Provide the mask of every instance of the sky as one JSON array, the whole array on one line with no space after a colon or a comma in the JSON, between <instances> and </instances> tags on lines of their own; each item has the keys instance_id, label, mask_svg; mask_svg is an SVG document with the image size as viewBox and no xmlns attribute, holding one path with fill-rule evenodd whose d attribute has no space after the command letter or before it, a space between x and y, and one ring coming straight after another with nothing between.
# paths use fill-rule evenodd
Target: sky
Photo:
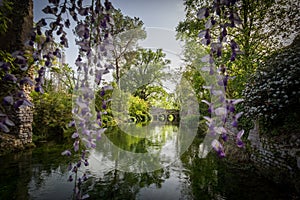
<instances>
[{"instance_id":1,"label":"sky","mask_svg":"<svg viewBox=\"0 0 300 200\"><path fill-rule=\"evenodd\" d=\"M144 23L145 28L147 33L147 39L139 43L141 47L155 49L162 48L166 54L166 58L171 60L171 68L177 68L181 63L180 57L182 50L182 43L181 43L175 39L175 29L179 22L184 19L185 15L184 10L184 0L111 0L114 7L121 9L122 13L129 16L134 17L139 17ZM75 46L74 37L72 37L72 31L68 32L69 40L69 49L66 49L66 62L72 66L74 65L74 62L77 56L78 49L79 48ZM41 18L45 16L41 10L48 4L48 0L34 0L34 21L37 22Z\"/></svg>"},{"instance_id":2,"label":"sky","mask_svg":"<svg viewBox=\"0 0 300 200\"><path fill-rule=\"evenodd\" d=\"M159 27L166 28L174 30L177 25L179 21L183 19L185 14L184 12L184 8L183 4L184 0L110 0L115 8L119 8L124 14L133 17L139 17L144 23L146 27ZM34 20L36 21L44 16L41 10L48 5L48 0L34 0ZM86 0L83 2L87 2Z\"/></svg>"},{"instance_id":3,"label":"sky","mask_svg":"<svg viewBox=\"0 0 300 200\"><path fill-rule=\"evenodd\" d=\"M184 0L111 0L112 4L117 8L120 8L123 12L125 14L133 17L134 16L138 17L145 23L146 27L159 27L174 30L177 25L179 21L183 19L185 14L184 12L184 8L183 4Z\"/></svg>"},{"instance_id":4,"label":"sky","mask_svg":"<svg viewBox=\"0 0 300 200\"><path fill-rule=\"evenodd\" d=\"M183 20L185 16L184 7L184 0L111 0L111 1L115 8L120 8L123 13L129 16L133 17L135 16L140 18L144 22L146 29L147 34L147 38L145 41L141 41L140 45L146 48L156 49L161 48L163 49L164 53L166 53L166 58L171 60L171 64L174 68L179 67L181 62L180 60L182 52L182 43L176 40L176 34L175 29L179 22Z\"/></svg>"}]
</instances>

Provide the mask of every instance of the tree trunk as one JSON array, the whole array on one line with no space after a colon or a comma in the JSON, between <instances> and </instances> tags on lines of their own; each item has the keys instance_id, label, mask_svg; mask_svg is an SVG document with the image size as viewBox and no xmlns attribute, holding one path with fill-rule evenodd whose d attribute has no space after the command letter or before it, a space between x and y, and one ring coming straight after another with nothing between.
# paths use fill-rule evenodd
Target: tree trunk
<instances>
[{"instance_id":1,"label":"tree trunk","mask_svg":"<svg viewBox=\"0 0 300 200\"><path fill-rule=\"evenodd\" d=\"M24 44L28 38L28 36L33 26L33 1L31 0L10 0L13 4L13 10L12 14L8 17L11 19L11 23L9 24L7 33L5 35L1 36L0 45L0 49L8 52L12 52L16 50L24 50Z\"/></svg>"}]
</instances>

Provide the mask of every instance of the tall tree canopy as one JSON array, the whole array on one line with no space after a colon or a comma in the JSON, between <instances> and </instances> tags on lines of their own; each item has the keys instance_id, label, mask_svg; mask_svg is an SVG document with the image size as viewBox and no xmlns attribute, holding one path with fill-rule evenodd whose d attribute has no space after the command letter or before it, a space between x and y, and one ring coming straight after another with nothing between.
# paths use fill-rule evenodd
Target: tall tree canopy
<instances>
[{"instance_id":1,"label":"tall tree canopy","mask_svg":"<svg viewBox=\"0 0 300 200\"><path fill-rule=\"evenodd\" d=\"M165 59L165 55L162 51L162 49L157 49L155 52L150 49L139 49L135 54L132 60L128 60L126 68L129 70L125 72L121 79L122 83L121 86L125 91L132 91L135 96L139 96L142 99L146 100L155 93L161 93L162 91L158 86L162 87L162 81L167 79L168 74L167 70L171 60ZM134 92L133 89L137 89Z\"/></svg>"},{"instance_id":2,"label":"tall tree canopy","mask_svg":"<svg viewBox=\"0 0 300 200\"><path fill-rule=\"evenodd\" d=\"M228 53L231 47L228 45L223 46L222 56L222 62L229 60L234 61L225 63L231 75L236 77L232 84L231 93L234 96L239 96L244 86L240 84L246 81L249 75L255 71L259 63L268 55L275 50L280 48L292 40L295 35L299 32L300 22L299 12L300 6L298 2L293 0L273 0L259 1L241 0L236 2L237 6L225 8L224 1L217 1L216 14L212 15L209 19L203 20L208 13L202 13L207 11L201 8L205 6L209 6L214 2L206 0L185 0L186 19L177 25L178 37L184 40L193 40L205 44L208 42L219 44L219 41L210 41L210 35L215 36L221 41L227 40L228 41L233 40L238 46L238 51L233 55ZM213 26L217 21L221 21L222 26ZM229 29L235 25L236 29ZM221 15L227 12L229 15ZM229 16L225 18L220 16Z\"/></svg>"},{"instance_id":3,"label":"tall tree canopy","mask_svg":"<svg viewBox=\"0 0 300 200\"><path fill-rule=\"evenodd\" d=\"M140 19L136 17L132 18L128 16L124 16L120 10L115 10L112 14L113 20L114 18L115 23L112 29L113 42L112 57L110 60L111 64L115 67L115 76L117 84L119 84L122 68L125 63L126 59L125 58L126 54L130 54L130 52L137 48L138 41L146 38L146 31L144 30L143 23Z\"/></svg>"}]
</instances>

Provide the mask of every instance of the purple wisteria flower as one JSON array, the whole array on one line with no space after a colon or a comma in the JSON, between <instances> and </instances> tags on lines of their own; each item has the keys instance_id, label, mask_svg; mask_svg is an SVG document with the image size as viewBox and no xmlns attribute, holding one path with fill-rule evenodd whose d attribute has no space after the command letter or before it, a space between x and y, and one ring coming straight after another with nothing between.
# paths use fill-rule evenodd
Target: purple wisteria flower
<instances>
[{"instance_id":1,"label":"purple wisteria flower","mask_svg":"<svg viewBox=\"0 0 300 200\"><path fill-rule=\"evenodd\" d=\"M31 86L35 85L34 84L32 80L30 79L32 78L26 77L25 77L21 79L19 83L21 84L19 85L29 84Z\"/></svg>"},{"instance_id":2,"label":"purple wisteria flower","mask_svg":"<svg viewBox=\"0 0 300 200\"><path fill-rule=\"evenodd\" d=\"M12 121L7 117L5 117L4 122L6 125L11 126L15 126L15 123Z\"/></svg>"},{"instance_id":3,"label":"purple wisteria flower","mask_svg":"<svg viewBox=\"0 0 300 200\"><path fill-rule=\"evenodd\" d=\"M74 166L72 170L72 172L77 173L78 169L77 166Z\"/></svg>"},{"instance_id":4,"label":"purple wisteria flower","mask_svg":"<svg viewBox=\"0 0 300 200\"><path fill-rule=\"evenodd\" d=\"M206 7L199 9L198 13L197 14L198 19L201 19L199 20L204 19L209 16L209 12L208 8L204 8Z\"/></svg>"},{"instance_id":5,"label":"purple wisteria flower","mask_svg":"<svg viewBox=\"0 0 300 200\"><path fill-rule=\"evenodd\" d=\"M227 135L227 130L222 126L220 127L214 127L214 131L219 134L220 134L223 140L223 141L227 141L228 136Z\"/></svg>"},{"instance_id":6,"label":"purple wisteria flower","mask_svg":"<svg viewBox=\"0 0 300 200\"><path fill-rule=\"evenodd\" d=\"M72 169L72 164L70 162L68 166L68 171L71 171Z\"/></svg>"},{"instance_id":7,"label":"purple wisteria flower","mask_svg":"<svg viewBox=\"0 0 300 200\"><path fill-rule=\"evenodd\" d=\"M245 101L242 99L234 99L232 100L228 100L227 106L227 110L232 113L236 112L235 111L235 105L239 103Z\"/></svg>"},{"instance_id":8,"label":"purple wisteria flower","mask_svg":"<svg viewBox=\"0 0 300 200\"><path fill-rule=\"evenodd\" d=\"M223 132L221 135L223 141L226 142L228 140L228 136L226 132Z\"/></svg>"},{"instance_id":9,"label":"purple wisteria flower","mask_svg":"<svg viewBox=\"0 0 300 200\"><path fill-rule=\"evenodd\" d=\"M212 142L212 144L211 144L214 150L218 153L219 157L223 158L224 156L225 158L225 154L224 149L222 145L218 140L214 139Z\"/></svg>"},{"instance_id":10,"label":"purple wisteria flower","mask_svg":"<svg viewBox=\"0 0 300 200\"><path fill-rule=\"evenodd\" d=\"M84 165L87 166L89 165L89 163L87 159L84 160Z\"/></svg>"},{"instance_id":11,"label":"purple wisteria flower","mask_svg":"<svg viewBox=\"0 0 300 200\"><path fill-rule=\"evenodd\" d=\"M74 149L74 150L76 153L79 149L79 140L77 140L79 139L75 140L74 145L73 143Z\"/></svg>"},{"instance_id":12,"label":"purple wisteria flower","mask_svg":"<svg viewBox=\"0 0 300 200\"><path fill-rule=\"evenodd\" d=\"M213 119L209 117L206 116L202 117L206 120L206 124L208 127L208 129L211 135L215 135L215 123Z\"/></svg>"},{"instance_id":13,"label":"purple wisteria flower","mask_svg":"<svg viewBox=\"0 0 300 200\"><path fill-rule=\"evenodd\" d=\"M85 181L89 178L88 177L85 172L82 177L82 180Z\"/></svg>"},{"instance_id":14,"label":"purple wisteria flower","mask_svg":"<svg viewBox=\"0 0 300 200\"><path fill-rule=\"evenodd\" d=\"M7 73L4 77L3 80L5 81L9 81L15 83L17 82L17 77L16 79L15 75Z\"/></svg>"},{"instance_id":15,"label":"purple wisteria flower","mask_svg":"<svg viewBox=\"0 0 300 200\"><path fill-rule=\"evenodd\" d=\"M71 137L74 139L79 137L79 135L76 131L75 133L73 133Z\"/></svg>"},{"instance_id":16,"label":"purple wisteria flower","mask_svg":"<svg viewBox=\"0 0 300 200\"><path fill-rule=\"evenodd\" d=\"M103 128L97 131L97 138L95 139L100 140L102 135L106 130L108 128Z\"/></svg>"},{"instance_id":17,"label":"purple wisteria flower","mask_svg":"<svg viewBox=\"0 0 300 200\"><path fill-rule=\"evenodd\" d=\"M80 169L81 164L81 160L79 160L76 165L78 169L79 167Z\"/></svg>"},{"instance_id":18,"label":"purple wisteria flower","mask_svg":"<svg viewBox=\"0 0 300 200\"><path fill-rule=\"evenodd\" d=\"M0 122L0 129L6 133L10 132L9 128L2 122Z\"/></svg>"},{"instance_id":19,"label":"purple wisteria flower","mask_svg":"<svg viewBox=\"0 0 300 200\"><path fill-rule=\"evenodd\" d=\"M71 156L72 154L70 150L65 150L65 151L60 154L62 155Z\"/></svg>"},{"instance_id":20,"label":"purple wisteria flower","mask_svg":"<svg viewBox=\"0 0 300 200\"><path fill-rule=\"evenodd\" d=\"M242 116L243 112L239 112L241 113L237 113L237 114L233 116L233 120L232 125L233 127L237 127L238 125L238 119Z\"/></svg>"},{"instance_id":21,"label":"purple wisteria flower","mask_svg":"<svg viewBox=\"0 0 300 200\"><path fill-rule=\"evenodd\" d=\"M95 148L96 146L96 142L95 144L96 139L90 139L92 138L88 139L84 138L82 139L85 143L86 148L89 148L87 149L91 148Z\"/></svg>"},{"instance_id":22,"label":"purple wisteria flower","mask_svg":"<svg viewBox=\"0 0 300 200\"><path fill-rule=\"evenodd\" d=\"M11 96L7 96L3 98L3 104L6 105L13 105L14 101L13 97Z\"/></svg>"},{"instance_id":23,"label":"purple wisteria flower","mask_svg":"<svg viewBox=\"0 0 300 200\"><path fill-rule=\"evenodd\" d=\"M213 104L205 100L202 100L200 101L208 105L209 106L208 111L209 113L213 113L214 111Z\"/></svg>"},{"instance_id":24,"label":"purple wisteria flower","mask_svg":"<svg viewBox=\"0 0 300 200\"><path fill-rule=\"evenodd\" d=\"M240 130L242 131L239 131L236 137L236 142L237 146L241 148L242 147L244 147L244 144L242 140L241 139L242 135L243 137L244 131L245 130Z\"/></svg>"},{"instance_id":25,"label":"purple wisteria flower","mask_svg":"<svg viewBox=\"0 0 300 200\"><path fill-rule=\"evenodd\" d=\"M68 127L74 127L75 125L75 121L74 120L72 121L68 124Z\"/></svg>"}]
</instances>

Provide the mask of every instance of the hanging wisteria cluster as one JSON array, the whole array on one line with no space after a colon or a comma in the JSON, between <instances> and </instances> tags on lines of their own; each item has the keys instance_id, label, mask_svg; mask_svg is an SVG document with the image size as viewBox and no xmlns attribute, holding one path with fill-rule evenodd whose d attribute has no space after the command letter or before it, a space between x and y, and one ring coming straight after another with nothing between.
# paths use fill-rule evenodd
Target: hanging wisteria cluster
<instances>
[{"instance_id":1,"label":"hanging wisteria cluster","mask_svg":"<svg viewBox=\"0 0 300 200\"><path fill-rule=\"evenodd\" d=\"M225 156L224 148L222 144L228 140L228 134L234 134L236 139L236 143L239 148L245 146L241 139L244 133L244 129L235 134L233 130L237 129L238 123L238 119L241 117L242 113L235 114L235 105L243 101L242 99L226 99L226 91L229 78L225 63L221 60L222 53L226 48L230 47L231 54L230 61L232 62L236 59L237 53L240 51L237 43L228 36L228 29L237 27L241 24L241 20L236 12L237 0L215 0L210 7L203 7L198 11L197 16L199 20L205 20L205 30L201 30L198 35L201 40L202 44L207 45L210 49L210 54L201 59L201 63L205 65L202 69L203 75L207 84L209 85L204 88L209 90L211 95L211 102L203 100L202 102L206 103L209 107L208 110L212 117L203 117L207 121L208 131L212 138L211 143L212 147L218 154L221 158ZM220 135L222 139L221 143L218 139Z\"/></svg>"},{"instance_id":2,"label":"hanging wisteria cluster","mask_svg":"<svg viewBox=\"0 0 300 200\"><path fill-rule=\"evenodd\" d=\"M79 54L75 62L77 69L77 76L74 97L73 114L79 117L77 119L82 121L82 123L75 123L82 127L85 121L83 120L89 121L90 119L79 118L86 115L90 116L93 110L90 105L91 105L94 99L94 90L95 85L94 81L100 86L102 75L108 73L110 68L103 64L103 55L107 55L107 51L111 44L110 30L113 24L113 20L110 16L111 9L114 9L109 1L105 1L103 6L100 0L92 1L92 5L83 6L83 0L73 0L60 2L59 0L49 0L50 5L46 6L43 10L43 12L54 16L55 20L48 22L44 19L41 19L37 24L32 33L29 44L35 45L38 36L43 35L42 29L44 28L45 40L38 40L35 50L33 54L39 62L43 62L44 66L42 66L38 72L39 76L34 80L36 81L35 88L36 91L43 92L42 86L43 84L45 72L45 67L51 67L54 57L55 56L61 58L61 53L59 49L54 49L53 51L49 51L49 44L56 42L54 34L59 38L59 43L66 48L68 47L68 42L67 33L65 29L70 27L72 22L76 22L75 33L77 37L76 43L79 47ZM91 140L86 146L91 146ZM77 150L77 141L74 146ZM98 112L98 121L100 117ZM45 26L49 23L49 27ZM81 132L89 132L85 131L81 130ZM81 116L78 116L79 112Z\"/></svg>"},{"instance_id":3,"label":"hanging wisteria cluster","mask_svg":"<svg viewBox=\"0 0 300 200\"><path fill-rule=\"evenodd\" d=\"M0 66L3 77L1 81L9 88L7 96L3 97L3 105L7 107L13 107L18 108L24 106L32 106L32 103L26 98L23 85L28 84L34 87L35 91L43 93L43 86L45 79L45 73L47 68L51 68L55 59L61 59L62 55L61 48L56 47L58 42L63 48L68 48L69 44L66 30L75 25L76 44L79 48L79 54L75 62L78 76L75 81L76 85L74 90L73 101L73 111L74 121L70 123L70 126L76 126L77 132L71 136L74 140L73 151L78 153L80 142L82 140L86 148L92 148L96 146L95 141L101 138L101 134L106 130L102 126L101 116L106 112L96 112L94 104L94 91L96 87L101 85L103 75L109 73L109 70L114 68L110 65L106 64L106 60L110 57L110 51L112 48L112 40L111 31L114 24L111 14L114 8L110 2L106 0L103 3L99 0L92 0L89 5L84 5L85 2L81 0L48 0L49 4L42 11L50 17L44 18L39 20L31 32L25 48L29 51L17 51L12 53L12 61L1 61ZM86 180L86 174L79 178L77 176L78 169L82 163L87 167L86 151L83 151L80 159L74 166L70 163L69 167L70 173L69 181L75 180L74 196L78 199L84 199L89 195L83 195L80 187L82 182ZM14 124L5 113L5 109L1 109L0 114L0 127L3 132L10 132L8 126L14 126ZM38 76L33 80L26 76L28 69L32 66L40 66L37 72ZM21 73L15 74L11 74L11 68L20 68ZM101 94L104 95L105 91L113 88L110 86L102 86ZM61 155L72 156L72 151L67 149ZM103 101L103 108L105 109L107 101Z\"/></svg>"},{"instance_id":4,"label":"hanging wisteria cluster","mask_svg":"<svg viewBox=\"0 0 300 200\"><path fill-rule=\"evenodd\" d=\"M1 74L0 77L2 78L0 81L3 91L1 92L5 92L5 96L3 96L0 109L0 130L6 133L10 132L10 127L16 126L15 124L8 114L12 109L16 109L33 105L28 99L24 91L25 85L33 86L34 84L32 80L28 77L26 75L30 62L23 51L16 51L11 54L11 58L10 58L5 61L4 60L0 61L0 69ZM19 74L13 74L12 71L19 71Z\"/></svg>"},{"instance_id":5,"label":"hanging wisteria cluster","mask_svg":"<svg viewBox=\"0 0 300 200\"><path fill-rule=\"evenodd\" d=\"M1 81L8 96L3 96L0 114L0 127L2 131L6 132L10 131L8 127L14 125L6 113L13 107L17 109L21 107L32 106L32 104L27 98L24 92L24 85L34 86L35 91L43 93L43 86L46 68L51 68L53 61L62 57L60 48L55 48L57 42L56 37L59 41L59 44L66 48L68 47L67 32L64 30L71 27L71 21L77 24L76 30L79 40L76 44L80 46L80 54L86 56L90 55L92 45L109 37L110 24L112 19L109 15L109 11L112 7L111 3L107 1L102 5L100 0L93 0L91 5L87 6L83 6L83 0L49 0L49 5L42 10L46 14L52 15L51 21L44 18L38 21L31 32L23 50L17 50L11 53L11 57L0 61ZM38 75L33 82L26 72L33 66L39 66ZM88 24L84 26L82 21L85 17ZM90 33L92 27L95 33ZM89 37L94 34L94 38ZM85 55L81 52L87 53Z\"/></svg>"},{"instance_id":6,"label":"hanging wisteria cluster","mask_svg":"<svg viewBox=\"0 0 300 200\"><path fill-rule=\"evenodd\" d=\"M92 1L92 6L83 6L82 1L78 0L79 1L71 1L72 7L67 8L74 21L76 21L75 33L77 37L76 43L79 47L79 54L75 62L77 69L77 76L76 83L73 95L73 103L72 110L74 121L70 124L76 126L77 132L71 136L75 140L73 145L75 153L79 151L80 141L84 144L87 149L96 147L96 140L101 138L101 134L106 130L102 126L101 116L104 113L95 111L95 96L94 92L96 87L100 86L103 74L107 74L112 67L106 64L106 59L110 57L110 51L112 48L112 36L110 35L111 29L114 23L110 15L113 8L109 1L105 1L103 6L100 0ZM70 163L69 169L71 173L68 180L72 182L75 178L75 184L74 193L77 199L82 199L88 197L86 194L82 196L81 186L82 182L86 180L86 173L80 178L77 177L78 169L83 161L84 165L89 165L85 157L86 151L83 151L83 155L75 166ZM62 34L60 43L66 47L68 43L63 27L63 24L57 24L55 21L55 25L57 30L56 34L58 35ZM44 11L52 13L54 8L55 13L56 11L55 7L47 6ZM113 89L109 85L102 88L102 93L109 89ZM71 150L66 150L62 155L71 155ZM68 18L64 24L69 27L70 21ZM104 101L102 106L105 110L106 105L106 101ZM58 1L52 1L52 2L56 6ZM60 10L65 10L62 6ZM80 18L76 16L80 14ZM66 6L66 2L63 6Z\"/></svg>"}]
</instances>

